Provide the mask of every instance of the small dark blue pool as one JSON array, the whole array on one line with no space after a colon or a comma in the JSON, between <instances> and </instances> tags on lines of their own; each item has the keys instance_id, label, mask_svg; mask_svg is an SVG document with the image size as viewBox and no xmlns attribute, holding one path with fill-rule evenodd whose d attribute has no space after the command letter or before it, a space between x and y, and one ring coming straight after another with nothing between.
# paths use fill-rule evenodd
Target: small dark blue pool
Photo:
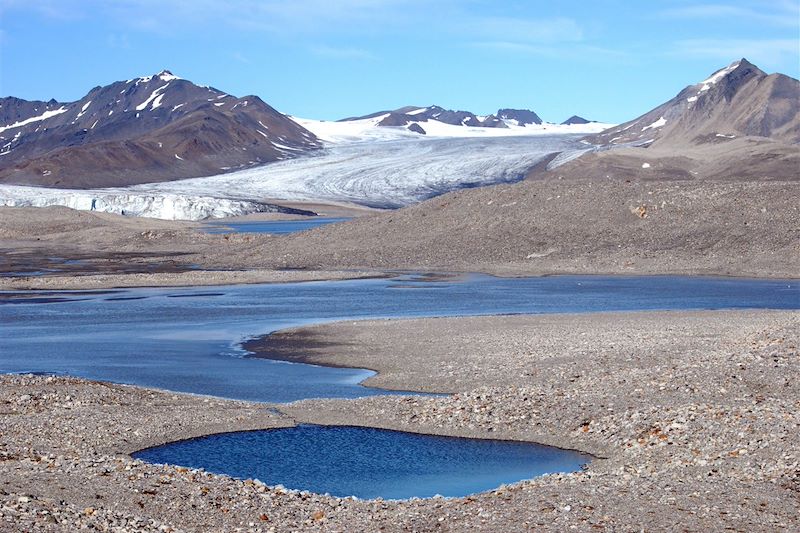
<instances>
[{"instance_id":1,"label":"small dark blue pool","mask_svg":"<svg viewBox=\"0 0 800 533\"><path fill-rule=\"evenodd\" d=\"M154 463L174 464L224 474L243 479L255 478L269 485L280 484L290 489L304 490L344 497L399 499L440 495L454 497L490 490L499 486L549 473L578 471L591 457L578 452L524 442L445 437L361 427L301 425L292 428L220 434L162 445L135 453L133 457Z\"/></svg>"},{"instance_id":2,"label":"small dark blue pool","mask_svg":"<svg viewBox=\"0 0 800 533\"><path fill-rule=\"evenodd\" d=\"M205 231L212 234L245 233L286 234L309 230L320 226L349 220L349 218L314 217L305 219L285 220L257 221L227 222L207 222Z\"/></svg>"}]
</instances>

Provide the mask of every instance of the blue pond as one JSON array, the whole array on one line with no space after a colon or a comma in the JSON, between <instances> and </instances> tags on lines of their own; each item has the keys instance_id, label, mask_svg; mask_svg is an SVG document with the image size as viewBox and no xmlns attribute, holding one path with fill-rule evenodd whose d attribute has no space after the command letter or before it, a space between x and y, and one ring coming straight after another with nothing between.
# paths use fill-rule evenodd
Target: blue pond
<instances>
[{"instance_id":1,"label":"blue pond","mask_svg":"<svg viewBox=\"0 0 800 533\"><path fill-rule=\"evenodd\" d=\"M252 233L285 234L298 232L333 223L342 222L350 219L348 218L337 218L315 217L314 218L287 220L263 221L221 222L210 222L206 224L206 232L213 234L242 233Z\"/></svg>"},{"instance_id":2,"label":"blue pond","mask_svg":"<svg viewBox=\"0 0 800 533\"><path fill-rule=\"evenodd\" d=\"M373 373L362 369L331 368L250 358L239 346L241 341L283 328L337 320L400 317L682 309L753 308L800 309L800 285L796 281L665 277L585 277L501 278L473 275L436 281L417 276L346 281L189 288L70 292L0 292L0 372L49 372L192 393L263 402L286 402L315 397L355 397L386 393L358 384Z\"/></svg>"},{"instance_id":3,"label":"blue pond","mask_svg":"<svg viewBox=\"0 0 800 533\"><path fill-rule=\"evenodd\" d=\"M462 496L495 488L500 484L515 482L547 473L576 471L591 458L587 455L531 443L432 436L362 427L301 425L293 428L220 434L174 443L137 452L134 457L150 462L182 465L243 478L255 478L269 485L281 484L290 489L305 490L345 497L401 499L411 497Z\"/></svg>"}]
</instances>

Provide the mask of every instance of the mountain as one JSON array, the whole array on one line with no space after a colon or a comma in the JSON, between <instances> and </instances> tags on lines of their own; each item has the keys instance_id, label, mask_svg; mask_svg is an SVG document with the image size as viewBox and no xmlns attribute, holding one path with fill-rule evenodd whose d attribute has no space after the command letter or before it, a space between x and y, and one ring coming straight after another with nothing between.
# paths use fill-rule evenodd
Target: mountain
<instances>
[{"instance_id":1,"label":"mountain","mask_svg":"<svg viewBox=\"0 0 800 533\"><path fill-rule=\"evenodd\" d=\"M744 58L715 72L705 80L687 87L670 100L637 118L594 136L591 142L607 145L632 143L666 147L693 146L726 143L743 136L768 138L780 142L796 144L800 141L800 82L782 74L768 75Z\"/></svg>"},{"instance_id":2,"label":"mountain","mask_svg":"<svg viewBox=\"0 0 800 533\"><path fill-rule=\"evenodd\" d=\"M524 127L528 125L540 125L544 122L535 112L524 109L500 109L497 113L483 116L475 114L469 111L453 111L435 105L427 107L420 107L408 106L393 110L382 111L359 117L349 117L339 122L362 121L366 119L379 119L375 125L379 126L406 127L410 130L422 134L427 133L425 129L425 123L443 124L479 128L497 128Z\"/></svg>"},{"instance_id":3,"label":"mountain","mask_svg":"<svg viewBox=\"0 0 800 533\"><path fill-rule=\"evenodd\" d=\"M556 168L539 168L533 174L541 180L553 175L566 179L571 178L646 180L799 180L800 173L800 81L779 73L767 74L744 58L714 72L703 81L687 86L673 98L632 120L585 138L584 142L596 145L593 152L571 160Z\"/></svg>"},{"instance_id":4,"label":"mountain","mask_svg":"<svg viewBox=\"0 0 800 533\"><path fill-rule=\"evenodd\" d=\"M560 124L564 125L585 124L587 124L591 122L591 121L577 115L573 115L563 122Z\"/></svg>"},{"instance_id":5,"label":"mountain","mask_svg":"<svg viewBox=\"0 0 800 533\"><path fill-rule=\"evenodd\" d=\"M116 82L103 87L96 87L80 100L71 103L27 101L12 97L0 99L0 161L0 182L5 183L72 188L119 186L217 174L236 169L292 157L322 147L314 135L255 96L238 98L214 88L196 85L165 70L155 75Z\"/></svg>"},{"instance_id":6,"label":"mountain","mask_svg":"<svg viewBox=\"0 0 800 533\"><path fill-rule=\"evenodd\" d=\"M523 126L530 124L542 124L543 122L541 118L534 112L526 109L510 109L506 108L504 109L499 109L496 115L497 117L507 123L513 121L516 125Z\"/></svg>"},{"instance_id":7,"label":"mountain","mask_svg":"<svg viewBox=\"0 0 800 533\"><path fill-rule=\"evenodd\" d=\"M508 126L494 115L480 117L469 111L453 111L435 105L423 108L408 106L393 110L374 113L360 117L353 117L341 120L344 122L349 121L356 121L373 118L380 118L376 126L409 126L413 124L418 125L415 129L419 133L419 123L431 121L457 126L503 128Z\"/></svg>"}]
</instances>

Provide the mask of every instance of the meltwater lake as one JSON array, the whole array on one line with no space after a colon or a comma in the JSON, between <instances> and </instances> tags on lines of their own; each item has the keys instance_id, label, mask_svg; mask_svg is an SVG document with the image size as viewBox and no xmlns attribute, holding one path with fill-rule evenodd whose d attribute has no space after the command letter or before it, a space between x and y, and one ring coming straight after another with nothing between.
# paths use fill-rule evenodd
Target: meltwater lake
<instances>
[{"instance_id":1,"label":"meltwater lake","mask_svg":"<svg viewBox=\"0 0 800 533\"><path fill-rule=\"evenodd\" d=\"M404 275L395 278L197 288L0 292L0 372L64 374L184 392L263 402L287 402L308 398L333 397L347 398L387 393L359 385L372 371L323 367L252 358L239 346L242 341L283 328L321 322L374 318L612 311L759 308L800 309L800 285L795 281L665 277L588 277L498 278L482 275L452 277ZM529 443L431 436L369 428L302 425L291 428L213 435L142 450L132 455L148 462L176 464L298 489L343 496L398 498L466 495L547 473L577 471L592 458L581 453Z\"/></svg>"},{"instance_id":2,"label":"meltwater lake","mask_svg":"<svg viewBox=\"0 0 800 533\"><path fill-rule=\"evenodd\" d=\"M529 278L498 278L482 275L445 278L405 275L390 279L382 279L190 288L150 288L96 291L0 292L0 373L55 373L177 391L261 402L288 402L308 398L337 397L347 398L387 393L358 384L373 373L367 370L324 367L251 358L239 347L242 341L283 328L330 321L383 318L530 313L747 308L800 309L800 285L796 281L671 277L604 277L564 276Z\"/></svg>"}]
</instances>

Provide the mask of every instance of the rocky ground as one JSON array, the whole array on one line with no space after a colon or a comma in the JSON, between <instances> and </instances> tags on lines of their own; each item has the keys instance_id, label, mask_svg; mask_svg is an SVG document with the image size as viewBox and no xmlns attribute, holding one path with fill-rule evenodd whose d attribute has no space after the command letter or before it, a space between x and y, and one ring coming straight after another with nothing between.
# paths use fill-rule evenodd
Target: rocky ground
<instances>
[{"instance_id":1,"label":"rocky ground","mask_svg":"<svg viewBox=\"0 0 800 533\"><path fill-rule=\"evenodd\" d=\"M503 275L539 275L556 273L607 274L707 274L770 277L796 277L800 260L800 206L792 199L800 196L800 181L735 181L618 179L560 179L553 173L549 179L529 179L516 184L467 190L444 195L404 209L360 218L349 223L319 228L303 236L291 235L254 248L250 253L277 267L328 268L399 268L411 270L480 271Z\"/></svg>"},{"instance_id":2,"label":"rocky ground","mask_svg":"<svg viewBox=\"0 0 800 533\"><path fill-rule=\"evenodd\" d=\"M130 218L58 208L46 209L0 208L0 288L83 288L111 286L217 284L302 279L305 271L337 273L322 276L345 277L382 270L489 272L497 275L596 274L655 274L718 275L796 278L800 259L800 181L745 180L649 179L638 158L648 157L643 149L635 156L624 156L626 168L639 167L639 178L597 177L590 180L548 173L546 179L534 176L517 184L453 192L401 210L367 213L351 221L284 236L242 234L213 236L199 230L198 224ZM24 273L50 267L50 274L31 276Z\"/></svg>"},{"instance_id":3,"label":"rocky ground","mask_svg":"<svg viewBox=\"0 0 800 533\"><path fill-rule=\"evenodd\" d=\"M800 352L800 313L767 311L637 313L349 322L281 332L257 347L267 356L295 357L292 336L316 340L307 359L324 363L370 367L381 371L371 384L397 388L455 392L451 397L375 397L356 400L318 400L278 406L280 413L269 406L176 394L60 377L0 376L0 529L8 531L75 531L83 528L105 531L672 531L785 531L800 529ZM598 454L586 472L542 477L466 498L395 501L341 499L282 489L173 466L146 465L126 455L144 446L212 432L284 426L299 422L346 423L454 435L536 440Z\"/></svg>"},{"instance_id":4,"label":"rocky ground","mask_svg":"<svg viewBox=\"0 0 800 533\"><path fill-rule=\"evenodd\" d=\"M373 271L358 271L260 268L252 256L241 262L227 259L232 249L245 258L252 254L253 245L272 241L272 237L264 235L240 234L221 235L206 233L203 224L128 217L96 212L77 211L62 207L46 208L0 208L0 289L86 289L116 287L205 285L301 281L350 278L381 275ZM370 210L335 206L313 205L326 216L359 216ZM278 218L296 218L291 215L264 214L238 218L231 221L271 220Z\"/></svg>"}]
</instances>

